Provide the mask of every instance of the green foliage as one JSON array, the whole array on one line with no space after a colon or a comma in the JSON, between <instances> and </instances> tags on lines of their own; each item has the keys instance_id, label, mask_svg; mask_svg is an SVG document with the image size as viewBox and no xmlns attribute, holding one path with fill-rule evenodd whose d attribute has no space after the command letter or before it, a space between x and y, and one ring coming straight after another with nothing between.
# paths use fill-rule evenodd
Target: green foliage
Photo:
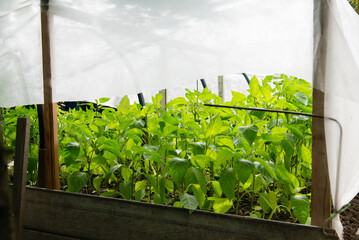
<instances>
[{"instance_id":1,"label":"green foliage","mask_svg":"<svg viewBox=\"0 0 359 240\"><path fill-rule=\"evenodd\" d=\"M276 113L207 107L204 103L231 105L303 112L312 112L312 89L310 84L301 79L282 75L278 77L268 76L261 81L254 77L251 81L247 96L241 93L232 91L232 101L225 103L206 88L203 92L187 90L186 97L180 97L172 100L166 105L167 111L162 110L160 103L162 96L158 94L143 108L137 104L131 104L127 96L123 97L116 109L90 105L87 111L82 110L58 111L59 135L60 171L63 189L68 191L93 193L103 196L114 196L126 199L172 205L193 210L198 208L223 213L230 211L238 213L243 208L248 216L272 219L279 213L301 223L306 223L310 212L311 150L311 121L309 117ZM32 121L28 183L34 183L36 179L36 163L38 149L36 108L18 107L14 109L6 109L2 123L4 127L5 144L8 148L14 146L16 117L29 116ZM105 103L108 98L101 98L97 103Z\"/></svg>"}]
</instances>

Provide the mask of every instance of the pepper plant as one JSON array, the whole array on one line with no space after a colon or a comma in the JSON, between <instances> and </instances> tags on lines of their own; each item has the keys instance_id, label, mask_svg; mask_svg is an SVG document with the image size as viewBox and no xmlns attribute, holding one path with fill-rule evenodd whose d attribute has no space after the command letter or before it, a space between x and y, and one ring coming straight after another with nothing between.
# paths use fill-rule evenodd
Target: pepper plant
<instances>
[{"instance_id":1,"label":"pepper plant","mask_svg":"<svg viewBox=\"0 0 359 240\"><path fill-rule=\"evenodd\" d=\"M239 214L257 218L282 219L284 215L287 221L309 223L311 168L311 119L305 116L256 111L209 107L203 104L219 104L236 106L286 110L310 113L312 109L312 89L309 83L296 77L282 76L268 76L260 82L255 76L251 80L247 95L233 91L231 102L225 102L206 88L202 92L187 90L185 97L179 97L172 100L166 105L166 111L160 104L163 95L158 94L152 98L152 102L143 107L136 103L132 105L126 95L115 109L90 105L87 110L71 110L67 112L59 110L58 120L59 124L60 162L62 189L66 191L80 192L176 206L192 210L199 209L217 212ZM10 114L16 115L18 108L5 114L5 127L11 132ZM105 104L108 99L102 97L98 103Z\"/></svg>"}]
</instances>

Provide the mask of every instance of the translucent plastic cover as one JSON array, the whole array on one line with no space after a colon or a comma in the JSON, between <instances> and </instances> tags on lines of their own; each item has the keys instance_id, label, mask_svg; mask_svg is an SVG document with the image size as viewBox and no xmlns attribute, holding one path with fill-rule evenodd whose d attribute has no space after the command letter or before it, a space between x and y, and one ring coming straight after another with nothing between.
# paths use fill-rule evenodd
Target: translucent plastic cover
<instances>
[{"instance_id":1,"label":"translucent plastic cover","mask_svg":"<svg viewBox=\"0 0 359 240\"><path fill-rule=\"evenodd\" d=\"M6 107L36 103L43 102L43 89L41 55L40 16L40 9L38 1L26 0L1 0L0 3L0 107Z\"/></svg>"},{"instance_id":2,"label":"translucent plastic cover","mask_svg":"<svg viewBox=\"0 0 359 240\"><path fill-rule=\"evenodd\" d=\"M337 120L342 127L342 136L338 124L332 121L326 121L326 138L330 178L334 207L337 211L344 205L352 200L359 191L359 149L358 145L359 125L359 96L358 92L359 88L359 16L345 0L328 0L328 31L323 35L326 39L327 49L327 55L324 87L325 93L325 115ZM340 233L340 222L338 217L333 225ZM341 148L340 147L340 138L342 137ZM338 163L338 153L340 156Z\"/></svg>"},{"instance_id":3,"label":"translucent plastic cover","mask_svg":"<svg viewBox=\"0 0 359 240\"><path fill-rule=\"evenodd\" d=\"M248 72L265 73L284 72L311 80L312 72L312 34L312 0L274 0L269 2L264 0L186 0L178 1L158 0L154 1L132 0L123 1L107 0L90 1L86 0L52 0L50 6L53 71L54 96L56 100L76 100L108 96L119 96L152 90L156 91L200 78L215 77L222 74L235 73L244 69Z\"/></svg>"},{"instance_id":4,"label":"translucent plastic cover","mask_svg":"<svg viewBox=\"0 0 359 240\"><path fill-rule=\"evenodd\" d=\"M313 60L322 62L324 67L323 80L318 88L326 92L325 115L338 120L343 127L341 161L337 164L339 149L339 128L334 122L326 122L326 128L331 184L336 210L351 200L359 190L359 162L356 158L359 154L359 149L356 145L359 117L359 95L357 91L359 87L359 19L346 0L324 0L328 5L328 30L323 34L324 40L319 43L327 45L327 54L324 59L320 58L313 59L313 47L318 46L312 39L322 32L314 32L313 12L315 3L321 1L305 0L184 0L179 1L157 0L50 0L49 9L53 96L55 101L92 99L102 97L120 97L126 94L136 94L140 92L156 92L161 89L180 86L200 78L214 79L219 75L247 72L263 74L283 73L297 76L312 82ZM40 0L0 0L0 107L39 103L43 102L41 46L40 27Z\"/></svg>"}]
</instances>

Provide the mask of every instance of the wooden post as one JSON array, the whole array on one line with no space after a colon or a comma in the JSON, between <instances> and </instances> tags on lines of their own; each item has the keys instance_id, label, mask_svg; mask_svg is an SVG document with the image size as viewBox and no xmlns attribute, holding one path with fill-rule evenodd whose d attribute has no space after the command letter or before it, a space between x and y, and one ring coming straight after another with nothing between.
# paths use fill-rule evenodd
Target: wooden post
<instances>
[{"instance_id":1,"label":"wooden post","mask_svg":"<svg viewBox=\"0 0 359 240\"><path fill-rule=\"evenodd\" d=\"M0 106L0 149L3 145L3 132L2 128L3 130L2 125L1 123L3 118L2 116L3 114L2 112L3 110Z\"/></svg>"},{"instance_id":2,"label":"wooden post","mask_svg":"<svg viewBox=\"0 0 359 240\"><path fill-rule=\"evenodd\" d=\"M51 189L60 189L59 174L59 169L58 142L57 113L57 104L53 102L52 95L51 70L50 42L49 35L48 17L47 13L49 0L41 0L41 25L42 47L43 69L44 102L45 127L46 157L44 163L38 163L44 167L39 169L39 176L45 176L45 182L43 187Z\"/></svg>"},{"instance_id":3,"label":"wooden post","mask_svg":"<svg viewBox=\"0 0 359 240\"><path fill-rule=\"evenodd\" d=\"M312 187L311 216L311 221L312 225L321 226L326 219L331 216L331 198L329 176L327 159L325 135L324 123L324 119L318 118L312 118ZM317 47L314 47L314 57L313 92L313 114L324 116L324 105L325 95L323 91L324 87L327 49L326 38L327 26L328 18L327 14L328 10L327 1L315 0L314 15L314 22L318 21L321 24L316 24L314 31L314 43L318 43ZM325 227L331 227L331 223L329 221Z\"/></svg>"},{"instance_id":4,"label":"wooden post","mask_svg":"<svg viewBox=\"0 0 359 240\"><path fill-rule=\"evenodd\" d=\"M13 205L15 225L15 231L17 234L17 239L22 239L23 225L23 214L26 185L27 170L28 158L29 142L30 138L30 118L18 118L16 133L16 141L14 171L14 175L13 186L14 184L13 193Z\"/></svg>"},{"instance_id":5,"label":"wooden post","mask_svg":"<svg viewBox=\"0 0 359 240\"><path fill-rule=\"evenodd\" d=\"M2 143L0 143L0 239L5 239L14 240L16 239L15 234L14 220L12 216L12 209L9 190L8 177L8 170L7 166L8 162L8 156L9 152L5 150Z\"/></svg>"},{"instance_id":6,"label":"wooden post","mask_svg":"<svg viewBox=\"0 0 359 240\"><path fill-rule=\"evenodd\" d=\"M163 97L160 103L162 106L162 108L160 109L166 110L167 100L167 89L164 89L162 90L158 93L162 94Z\"/></svg>"},{"instance_id":7,"label":"wooden post","mask_svg":"<svg viewBox=\"0 0 359 240\"><path fill-rule=\"evenodd\" d=\"M218 94L222 99L223 102L224 100L224 88L223 90L224 84L224 80L223 76L218 76Z\"/></svg>"}]
</instances>

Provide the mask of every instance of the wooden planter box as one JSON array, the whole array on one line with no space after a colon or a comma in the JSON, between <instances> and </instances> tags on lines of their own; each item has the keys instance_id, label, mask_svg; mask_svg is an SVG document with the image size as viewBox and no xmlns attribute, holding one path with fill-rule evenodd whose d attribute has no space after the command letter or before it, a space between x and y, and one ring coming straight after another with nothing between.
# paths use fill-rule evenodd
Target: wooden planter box
<instances>
[{"instance_id":1,"label":"wooden planter box","mask_svg":"<svg viewBox=\"0 0 359 240\"><path fill-rule=\"evenodd\" d=\"M220 214L196 210L191 215L188 210L174 207L110 198L101 197L28 187L26 191L24 215L24 239L51 239L55 240L60 239L136 239L216 239L273 239L278 240L283 239L296 239L300 240L307 239L337 239L335 232L331 228L327 230L328 235L323 234L322 228L311 226L274 221L264 220L225 214Z\"/></svg>"}]
</instances>

